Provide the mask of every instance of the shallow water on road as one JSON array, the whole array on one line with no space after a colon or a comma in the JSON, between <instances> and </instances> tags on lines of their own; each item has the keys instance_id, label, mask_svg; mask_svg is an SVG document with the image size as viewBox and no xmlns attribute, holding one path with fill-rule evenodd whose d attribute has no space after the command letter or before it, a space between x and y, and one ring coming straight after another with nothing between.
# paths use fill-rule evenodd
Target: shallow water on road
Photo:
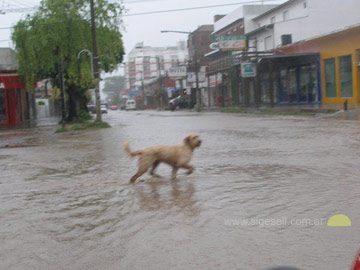
<instances>
[{"instance_id":1,"label":"shallow water on road","mask_svg":"<svg viewBox=\"0 0 360 270\"><path fill-rule=\"evenodd\" d=\"M348 269L359 246L360 223L360 181L360 127L359 122L295 117L247 116L215 113L169 112L131 112L115 111L104 117L113 127L109 129L54 134L51 128L39 130L29 129L26 135L32 138L32 147L0 149L0 269L265 269L276 266L289 265L303 269ZM189 132L198 132L203 142L200 148L195 150L192 162L196 171L189 177L181 170L176 181L170 180L171 168L161 164L157 171L161 178L152 178L147 174L141 177L142 182L131 185L127 182L135 172L137 163L125 156L121 145L128 140L133 150L156 144L178 144ZM346 214L352 221L352 227L326 227L327 219L336 214ZM286 224L291 221L300 222L304 220L323 224ZM280 224L264 224L279 219ZM257 224L244 224L253 220Z\"/></svg>"}]
</instances>

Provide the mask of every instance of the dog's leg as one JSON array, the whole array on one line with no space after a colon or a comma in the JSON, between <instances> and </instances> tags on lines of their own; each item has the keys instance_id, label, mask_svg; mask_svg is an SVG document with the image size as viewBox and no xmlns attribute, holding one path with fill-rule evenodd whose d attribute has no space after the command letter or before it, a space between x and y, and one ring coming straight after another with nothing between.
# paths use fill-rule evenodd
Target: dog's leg
<instances>
[{"instance_id":1,"label":"dog's leg","mask_svg":"<svg viewBox=\"0 0 360 270\"><path fill-rule=\"evenodd\" d=\"M172 178L170 179L175 180L176 178L176 176L178 169L179 168L174 166L172 172Z\"/></svg>"},{"instance_id":2,"label":"dog's leg","mask_svg":"<svg viewBox=\"0 0 360 270\"><path fill-rule=\"evenodd\" d=\"M136 180L138 178L142 175L147 171L147 168L141 168L143 169L139 169L137 173L133 176L132 177L129 182L132 183L134 183Z\"/></svg>"},{"instance_id":3,"label":"dog's leg","mask_svg":"<svg viewBox=\"0 0 360 270\"><path fill-rule=\"evenodd\" d=\"M152 165L152 169L151 169L150 173L152 176L161 177L159 175L154 173L154 171L160 163L160 161L156 160Z\"/></svg>"},{"instance_id":4,"label":"dog's leg","mask_svg":"<svg viewBox=\"0 0 360 270\"><path fill-rule=\"evenodd\" d=\"M185 164L186 165L181 165L181 168L187 169L188 170L187 175L190 175L194 170L194 169L191 165Z\"/></svg>"}]
</instances>

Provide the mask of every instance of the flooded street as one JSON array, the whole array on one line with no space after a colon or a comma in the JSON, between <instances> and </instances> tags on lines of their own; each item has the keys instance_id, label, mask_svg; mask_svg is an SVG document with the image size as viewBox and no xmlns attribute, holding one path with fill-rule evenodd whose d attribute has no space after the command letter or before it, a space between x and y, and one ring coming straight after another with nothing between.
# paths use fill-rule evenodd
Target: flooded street
<instances>
[{"instance_id":1,"label":"flooded street","mask_svg":"<svg viewBox=\"0 0 360 270\"><path fill-rule=\"evenodd\" d=\"M0 269L225 269L266 269L277 266L286 265L304 269L348 270L359 246L360 225L360 123L356 121L321 119L310 117L261 116L238 114L179 112L135 112L111 111L103 118L113 126L109 129L81 131L54 134L54 126L26 130L31 142L27 147L0 148ZM195 152L191 163L196 169L190 177L180 170L176 181L170 180L171 168L162 164L156 170L163 178L151 178L148 173L140 178L143 182L128 184L130 177L136 172L137 162L128 158L121 147L128 140L133 150L156 144L178 144L191 132L199 133L203 143ZM344 214L352 220L352 227L328 227L327 222L334 214ZM267 220L284 220L295 224L265 224ZM312 224L301 224L303 219L310 220ZM257 224L243 224L251 220Z\"/></svg>"}]
</instances>

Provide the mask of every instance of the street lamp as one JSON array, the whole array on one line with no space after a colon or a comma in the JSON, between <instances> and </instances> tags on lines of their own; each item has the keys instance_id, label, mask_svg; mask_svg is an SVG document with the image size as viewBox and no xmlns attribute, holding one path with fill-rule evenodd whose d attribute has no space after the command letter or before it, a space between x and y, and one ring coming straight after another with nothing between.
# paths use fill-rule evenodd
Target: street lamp
<instances>
[{"instance_id":1,"label":"street lamp","mask_svg":"<svg viewBox=\"0 0 360 270\"><path fill-rule=\"evenodd\" d=\"M82 50L78 53L77 57L79 60L82 53L86 53L90 58L91 62L90 61L91 67L91 74L93 79L94 79L94 75L93 62L93 55L89 50L85 49Z\"/></svg>"},{"instance_id":2,"label":"street lamp","mask_svg":"<svg viewBox=\"0 0 360 270\"><path fill-rule=\"evenodd\" d=\"M195 70L196 88L196 92L198 96L199 102L199 106L201 106L201 95L199 87L198 70L198 58L196 46L195 37L193 32L184 31L168 30L161 30L161 33L176 33L192 35L193 37L192 41L193 45L194 53L194 60L195 64L194 66Z\"/></svg>"}]
</instances>

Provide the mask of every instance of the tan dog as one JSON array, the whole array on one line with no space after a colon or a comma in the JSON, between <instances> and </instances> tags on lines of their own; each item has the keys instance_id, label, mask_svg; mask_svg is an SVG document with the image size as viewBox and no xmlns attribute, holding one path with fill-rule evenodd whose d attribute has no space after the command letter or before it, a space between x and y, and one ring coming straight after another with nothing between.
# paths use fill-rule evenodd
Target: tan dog
<instances>
[{"instance_id":1,"label":"tan dog","mask_svg":"<svg viewBox=\"0 0 360 270\"><path fill-rule=\"evenodd\" d=\"M201 141L198 134L192 133L183 140L183 144L170 146L168 145L163 145L151 146L144 149L143 150L131 151L128 141L124 143L124 150L132 157L139 155L138 166L138 170L136 174L130 179L130 183L134 183L138 177L142 175L152 166L150 173L152 175L156 175L154 171L158 165L162 162L166 163L173 167L172 174L172 179L176 179L176 174L179 168L183 168L188 170L187 174L191 174L194 169L189 163L192 157L193 150L201 145Z\"/></svg>"}]
</instances>

